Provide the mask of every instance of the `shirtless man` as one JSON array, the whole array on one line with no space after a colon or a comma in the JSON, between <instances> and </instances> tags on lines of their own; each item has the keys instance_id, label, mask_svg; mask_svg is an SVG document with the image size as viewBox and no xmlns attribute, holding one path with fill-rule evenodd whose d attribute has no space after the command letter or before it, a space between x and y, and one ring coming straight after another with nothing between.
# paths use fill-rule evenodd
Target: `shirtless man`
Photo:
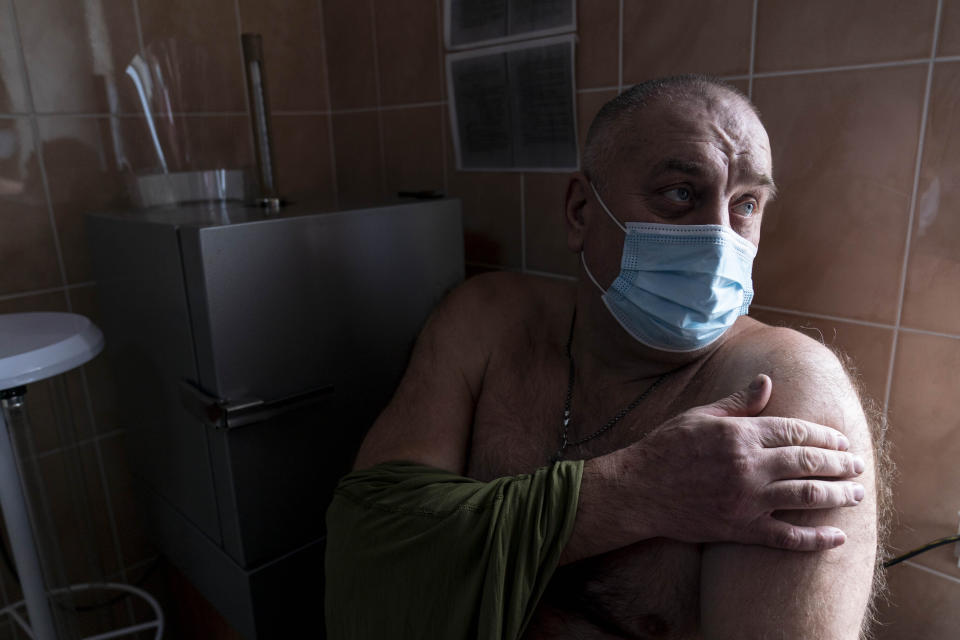
<instances>
[{"instance_id":1,"label":"shirtless man","mask_svg":"<svg viewBox=\"0 0 960 640\"><path fill-rule=\"evenodd\" d=\"M591 128L581 172L571 175L564 200L568 247L582 256L581 277L576 284L506 273L474 277L450 295L427 323L397 394L367 436L355 465L359 470L387 460L411 460L483 481L531 472L557 458L586 460L573 532L525 638L806 638L820 640L857 638L865 621L876 557L876 495L871 438L862 407L844 369L830 350L788 329L768 327L740 314L750 297L750 266L764 211L774 194L769 138L751 104L735 90L704 78L684 77L637 86L605 106ZM703 270L722 274L711 279L720 309L707 323L704 316L678 314L675 302L699 310L711 302L700 291ZM622 260L641 270L667 260L674 275L634 278ZM676 231L709 238L687 253L677 250ZM668 304L647 295L657 287L678 299ZM673 248L660 253L659 233ZM627 227L631 223L656 223L662 227ZM561 437L564 406L570 421ZM609 290L620 273L619 294Z\"/></svg>"}]
</instances>

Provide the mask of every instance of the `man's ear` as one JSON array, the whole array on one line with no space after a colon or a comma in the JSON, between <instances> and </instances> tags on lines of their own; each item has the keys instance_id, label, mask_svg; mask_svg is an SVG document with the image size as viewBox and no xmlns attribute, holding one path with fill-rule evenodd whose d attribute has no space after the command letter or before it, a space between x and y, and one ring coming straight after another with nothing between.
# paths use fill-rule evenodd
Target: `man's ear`
<instances>
[{"instance_id":1,"label":"man's ear","mask_svg":"<svg viewBox=\"0 0 960 640\"><path fill-rule=\"evenodd\" d=\"M566 190L565 197L564 213L567 232L567 241L569 249L576 253L582 251L586 226L586 206L589 202L590 184L589 180L584 173L578 171L570 175Z\"/></svg>"}]
</instances>

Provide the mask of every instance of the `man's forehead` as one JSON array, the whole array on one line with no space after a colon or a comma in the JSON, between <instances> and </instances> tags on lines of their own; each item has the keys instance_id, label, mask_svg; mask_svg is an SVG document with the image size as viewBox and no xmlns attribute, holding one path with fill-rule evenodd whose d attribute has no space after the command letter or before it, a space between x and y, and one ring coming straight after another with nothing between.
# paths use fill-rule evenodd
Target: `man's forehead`
<instances>
[{"instance_id":1,"label":"man's forehead","mask_svg":"<svg viewBox=\"0 0 960 640\"><path fill-rule=\"evenodd\" d=\"M635 113L620 131L622 146L629 151L629 155L651 168L671 159L679 159L701 164L716 162L727 164L748 164L759 170L770 170L770 146L766 131L750 107L737 97L724 97L704 98L699 97L683 100L661 100Z\"/></svg>"}]
</instances>

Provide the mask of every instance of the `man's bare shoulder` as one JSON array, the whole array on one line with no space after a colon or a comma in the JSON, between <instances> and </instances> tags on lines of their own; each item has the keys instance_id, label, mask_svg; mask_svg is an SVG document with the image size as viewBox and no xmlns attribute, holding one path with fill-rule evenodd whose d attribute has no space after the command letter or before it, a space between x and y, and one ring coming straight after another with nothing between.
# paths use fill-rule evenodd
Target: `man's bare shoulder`
<instances>
[{"instance_id":1,"label":"man's bare shoulder","mask_svg":"<svg viewBox=\"0 0 960 640\"><path fill-rule=\"evenodd\" d=\"M459 333L473 335L475 340L480 340L488 344L497 342L512 333L519 326L551 326L550 318L555 318L560 311L572 308L574 292L572 284L564 280L507 272L491 272L472 277L453 290L436 311L445 322L457 327Z\"/></svg>"},{"instance_id":2,"label":"man's bare shoulder","mask_svg":"<svg viewBox=\"0 0 960 640\"><path fill-rule=\"evenodd\" d=\"M809 374L811 369L821 371L826 375L845 374L845 368L837 353L822 343L796 330L786 327L768 325L749 317L743 317L738 321L736 334L733 338L733 357L741 365L770 364L782 369L787 368L795 368Z\"/></svg>"},{"instance_id":3,"label":"man's bare shoulder","mask_svg":"<svg viewBox=\"0 0 960 640\"><path fill-rule=\"evenodd\" d=\"M737 333L724 348L727 363L731 370L741 372L745 378L762 372L770 376L774 383L771 407L786 406L801 408L806 415L796 416L816 420L843 417L848 428L863 425L862 419L848 420L850 413L862 415L862 404L857 381L846 357L807 335L789 328L771 326L744 316L738 323Z\"/></svg>"}]
</instances>

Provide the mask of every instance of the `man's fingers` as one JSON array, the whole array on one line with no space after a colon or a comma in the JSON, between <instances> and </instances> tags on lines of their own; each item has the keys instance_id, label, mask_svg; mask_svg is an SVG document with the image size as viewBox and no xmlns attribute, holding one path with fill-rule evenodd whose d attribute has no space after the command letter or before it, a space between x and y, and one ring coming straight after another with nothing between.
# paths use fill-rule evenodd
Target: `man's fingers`
<instances>
[{"instance_id":1,"label":"man's fingers","mask_svg":"<svg viewBox=\"0 0 960 640\"><path fill-rule=\"evenodd\" d=\"M843 531L834 527L824 526L813 527L795 526L772 517L768 517L762 524L761 544L776 548L795 551L818 551L830 549L840 546L847 540Z\"/></svg>"},{"instance_id":2,"label":"man's fingers","mask_svg":"<svg viewBox=\"0 0 960 640\"><path fill-rule=\"evenodd\" d=\"M717 417L744 417L755 416L763 410L769 400L772 390L772 381L766 374L759 374L748 386L711 404L691 409L690 412Z\"/></svg>"},{"instance_id":3,"label":"man's fingers","mask_svg":"<svg viewBox=\"0 0 960 640\"><path fill-rule=\"evenodd\" d=\"M773 483L766 488L763 500L766 507L772 511L794 509L819 509L855 506L864 498L865 492L863 485L855 482L812 480L787 480Z\"/></svg>"},{"instance_id":4,"label":"man's fingers","mask_svg":"<svg viewBox=\"0 0 960 640\"><path fill-rule=\"evenodd\" d=\"M847 478L859 475L865 470L865 463L862 457L853 454L805 446L792 446L764 450L765 457L772 456L768 469L773 479L780 480L813 477L824 477Z\"/></svg>"},{"instance_id":5,"label":"man's fingers","mask_svg":"<svg viewBox=\"0 0 960 640\"><path fill-rule=\"evenodd\" d=\"M845 451L849 449L849 439L841 432L829 427L799 419L778 417L764 417L756 419L756 427L759 440L764 447L810 446Z\"/></svg>"}]
</instances>

